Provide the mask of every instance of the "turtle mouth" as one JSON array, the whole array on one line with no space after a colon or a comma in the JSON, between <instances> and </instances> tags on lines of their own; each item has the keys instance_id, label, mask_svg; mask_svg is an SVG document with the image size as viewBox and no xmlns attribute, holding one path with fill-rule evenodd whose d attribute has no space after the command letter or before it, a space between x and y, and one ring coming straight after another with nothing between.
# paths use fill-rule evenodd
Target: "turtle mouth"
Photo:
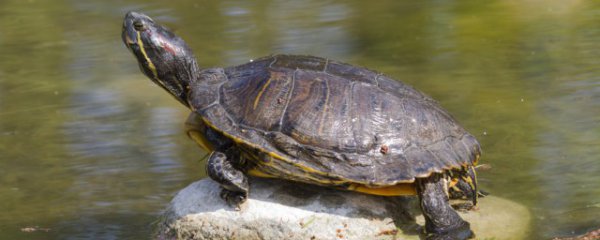
<instances>
[{"instance_id":1,"label":"turtle mouth","mask_svg":"<svg viewBox=\"0 0 600 240\"><path fill-rule=\"evenodd\" d=\"M136 38L131 36L132 34L124 29L124 30L122 34L122 39L125 44L127 48L131 50L133 45L134 46L138 44L137 43ZM133 33L133 36L135 36L135 33Z\"/></svg>"}]
</instances>

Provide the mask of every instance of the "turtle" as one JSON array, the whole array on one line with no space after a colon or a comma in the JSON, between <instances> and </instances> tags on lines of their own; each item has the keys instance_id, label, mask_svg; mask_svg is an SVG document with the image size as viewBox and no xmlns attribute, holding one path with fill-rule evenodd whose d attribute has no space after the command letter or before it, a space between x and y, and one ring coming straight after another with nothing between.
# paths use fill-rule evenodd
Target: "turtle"
<instances>
[{"instance_id":1,"label":"turtle","mask_svg":"<svg viewBox=\"0 0 600 240\"><path fill-rule=\"evenodd\" d=\"M417 195L425 218L424 230L428 239L466 239L474 236L469 223L461 218L449 203L449 189L459 188L470 197L473 205L477 204L477 183L475 170L481 151L479 142L432 98L409 85L372 70L325 58L305 55L273 55L256 59L237 66L226 67L200 68L191 49L180 37L142 13L128 12L123 23L122 40L136 58L143 73L191 111L186 123L186 134L209 153L206 168L207 175L221 186L221 199L237 210L247 199L250 188L248 177L275 178L382 196Z\"/></svg>"}]
</instances>

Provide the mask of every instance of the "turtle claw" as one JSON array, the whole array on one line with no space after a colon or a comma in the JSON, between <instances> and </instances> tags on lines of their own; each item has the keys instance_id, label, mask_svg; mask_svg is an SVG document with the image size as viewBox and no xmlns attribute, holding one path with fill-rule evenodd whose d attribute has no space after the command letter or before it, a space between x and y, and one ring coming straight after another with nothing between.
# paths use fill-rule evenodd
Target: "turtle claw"
<instances>
[{"instance_id":1,"label":"turtle claw","mask_svg":"<svg viewBox=\"0 0 600 240\"><path fill-rule=\"evenodd\" d=\"M229 206L233 207L236 211L240 211L241 210L241 206L247 199L246 193L242 192L236 192L225 189L222 189L221 193L220 191L220 196Z\"/></svg>"},{"instance_id":2,"label":"turtle claw","mask_svg":"<svg viewBox=\"0 0 600 240\"><path fill-rule=\"evenodd\" d=\"M461 203L456 203L451 205L453 209L454 209L459 212L465 213L470 211L474 211L478 210L477 206L476 206L469 202L463 202Z\"/></svg>"}]
</instances>

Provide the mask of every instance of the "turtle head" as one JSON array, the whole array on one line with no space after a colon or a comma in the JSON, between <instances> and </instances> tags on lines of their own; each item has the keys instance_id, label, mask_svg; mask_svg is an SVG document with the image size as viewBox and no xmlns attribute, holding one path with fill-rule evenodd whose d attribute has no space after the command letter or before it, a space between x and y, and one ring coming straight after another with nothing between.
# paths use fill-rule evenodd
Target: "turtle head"
<instances>
[{"instance_id":1,"label":"turtle head","mask_svg":"<svg viewBox=\"0 0 600 240\"><path fill-rule=\"evenodd\" d=\"M166 28L157 24L149 17L143 14L134 12L130 12L126 14L123 24L122 40L138 60L141 71L154 82L172 94L178 100L185 105L189 106L187 99L188 87L190 83L196 76L199 69L192 51L184 41Z\"/></svg>"}]
</instances>

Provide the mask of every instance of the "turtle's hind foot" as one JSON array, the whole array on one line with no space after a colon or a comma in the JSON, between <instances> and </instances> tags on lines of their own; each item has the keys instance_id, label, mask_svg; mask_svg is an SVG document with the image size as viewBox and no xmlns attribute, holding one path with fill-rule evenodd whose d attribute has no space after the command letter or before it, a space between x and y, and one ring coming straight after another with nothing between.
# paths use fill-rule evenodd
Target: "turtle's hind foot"
<instances>
[{"instance_id":1,"label":"turtle's hind foot","mask_svg":"<svg viewBox=\"0 0 600 240\"><path fill-rule=\"evenodd\" d=\"M240 211L241 210L241 206L247 199L247 194L244 192L236 192L225 189L222 189L221 193L220 191L220 196L229 206L233 207L236 211Z\"/></svg>"}]
</instances>

